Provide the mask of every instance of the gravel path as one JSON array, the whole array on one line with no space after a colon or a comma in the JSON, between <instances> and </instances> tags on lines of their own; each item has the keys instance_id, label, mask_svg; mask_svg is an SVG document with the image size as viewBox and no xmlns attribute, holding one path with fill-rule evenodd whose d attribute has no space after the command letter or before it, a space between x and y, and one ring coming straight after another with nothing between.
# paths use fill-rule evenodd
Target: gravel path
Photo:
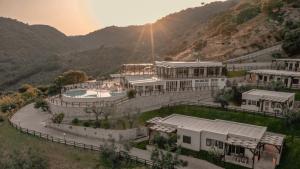
<instances>
[{"instance_id":1,"label":"gravel path","mask_svg":"<svg viewBox=\"0 0 300 169\"><path fill-rule=\"evenodd\" d=\"M50 119L50 114L43 112L34 109L33 104L29 104L21 109L17 112L15 113L11 120L14 124L20 125L23 128L25 128L46 134L59 138L64 139L64 134L63 132L50 128L45 127L46 121ZM188 166L184 168L189 169L222 169L222 168L203 160L198 159L185 156L181 156L180 158L185 160L188 162ZM86 144L97 146L103 145L102 141L97 139L85 137L67 133L65 136L66 141L71 141L80 142ZM138 157L143 159L150 160L151 154L151 152L144 150L133 148L130 152L131 155L138 156Z\"/></svg>"}]
</instances>

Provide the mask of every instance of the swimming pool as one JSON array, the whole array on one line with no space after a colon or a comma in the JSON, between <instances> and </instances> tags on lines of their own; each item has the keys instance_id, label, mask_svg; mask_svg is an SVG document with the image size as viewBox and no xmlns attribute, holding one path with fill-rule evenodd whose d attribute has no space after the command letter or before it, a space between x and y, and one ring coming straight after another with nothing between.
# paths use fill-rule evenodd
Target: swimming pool
<instances>
[{"instance_id":1,"label":"swimming pool","mask_svg":"<svg viewBox=\"0 0 300 169\"><path fill-rule=\"evenodd\" d=\"M75 90L70 90L65 92L64 94L66 97L79 98L105 98L110 97L123 95L124 93L125 92L113 91L106 90L86 89L73 89Z\"/></svg>"}]
</instances>

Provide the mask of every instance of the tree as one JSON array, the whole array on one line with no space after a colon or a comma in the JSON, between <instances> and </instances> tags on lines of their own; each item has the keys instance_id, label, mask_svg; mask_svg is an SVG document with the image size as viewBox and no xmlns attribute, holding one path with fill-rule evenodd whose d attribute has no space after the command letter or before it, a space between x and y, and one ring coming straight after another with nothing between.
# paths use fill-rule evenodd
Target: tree
<instances>
[{"instance_id":1,"label":"tree","mask_svg":"<svg viewBox=\"0 0 300 169\"><path fill-rule=\"evenodd\" d=\"M95 127L98 128L101 126L101 122L100 124L99 118L103 113L104 115L104 106L97 107L95 106L91 106L93 107L89 107L85 108L85 112L89 114L91 114L91 113L95 115L96 120Z\"/></svg>"},{"instance_id":2,"label":"tree","mask_svg":"<svg viewBox=\"0 0 300 169\"><path fill-rule=\"evenodd\" d=\"M39 98L37 99L36 100L34 106L34 108L38 109L41 108L43 112L44 111L48 111L49 110L49 106L48 103L43 99Z\"/></svg>"},{"instance_id":3,"label":"tree","mask_svg":"<svg viewBox=\"0 0 300 169\"><path fill-rule=\"evenodd\" d=\"M101 151L100 152L99 165L106 167L104 168L117 169L121 169L122 167L122 165L119 154L117 150L117 145L116 147L115 141L114 139L110 139L108 144L106 141Z\"/></svg>"},{"instance_id":4,"label":"tree","mask_svg":"<svg viewBox=\"0 0 300 169\"><path fill-rule=\"evenodd\" d=\"M156 147L155 148L152 152L151 157L151 159L153 163L153 169L174 169L187 166L187 162L179 159L178 157L179 157L181 150L179 147L175 153L176 154L172 154L169 147L166 152L165 152L161 150L157 150L159 149Z\"/></svg>"},{"instance_id":5,"label":"tree","mask_svg":"<svg viewBox=\"0 0 300 169\"><path fill-rule=\"evenodd\" d=\"M221 107L224 108L228 106L229 105L228 101L230 96L228 96L228 92L223 89L224 90L219 91L215 97L215 101L221 104Z\"/></svg>"},{"instance_id":6,"label":"tree","mask_svg":"<svg viewBox=\"0 0 300 169\"><path fill-rule=\"evenodd\" d=\"M52 122L55 123L59 124L63 121L64 117L64 113L60 113L58 114L54 114L52 118Z\"/></svg>"},{"instance_id":7,"label":"tree","mask_svg":"<svg viewBox=\"0 0 300 169\"><path fill-rule=\"evenodd\" d=\"M131 99L136 97L136 91L137 90L131 89L127 91L127 96L130 100Z\"/></svg>"},{"instance_id":8,"label":"tree","mask_svg":"<svg viewBox=\"0 0 300 169\"><path fill-rule=\"evenodd\" d=\"M63 85L67 85L72 84L80 83L84 82L88 80L88 77L86 73L82 71L76 70L70 70L68 71L63 73L62 76L62 81Z\"/></svg>"},{"instance_id":9,"label":"tree","mask_svg":"<svg viewBox=\"0 0 300 169\"><path fill-rule=\"evenodd\" d=\"M286 53L290 56L291 56L295 55L300 54L300 28L294 30L292 30L285 33L282 47Z\"/></svg>"}]
</instances>

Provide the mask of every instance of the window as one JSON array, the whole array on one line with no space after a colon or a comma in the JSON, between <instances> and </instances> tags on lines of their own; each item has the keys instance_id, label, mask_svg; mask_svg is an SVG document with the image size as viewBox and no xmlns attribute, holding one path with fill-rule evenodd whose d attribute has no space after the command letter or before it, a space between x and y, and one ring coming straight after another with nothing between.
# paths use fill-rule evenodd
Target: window
<instances>
[{"instance_id":1,"label":"window","mask_svg":"<svg viewBox=\"0 0 300 169\"><path fill-rule=\"evenodd\" d=\"M248 105L251 105L251 100L248 100Z\"/></svg>"},{"instance_id":2,"label":"window","mask_svg":"<svg viewBox=\"0 0 300 169\"><path fill-rule=\"evenodd\" d=\"M219 149L223 149L223 142L220 142L219 140L218 147Z\"/></svg>"},{"instance_id":3,"label":"window","mask_svg":"<svg viewBox=\"0 0 300 169\"><path fill-rule=\"evenodd\" d=\"M212 140L210 139L206 139L206 146L211 146L212 144Z\"/></svg>"},{"instance_id":4,"label":"window","mask_svg":"<svg viewBox=\"0 0 300 169\"><path fill-rule=\"evenodd\" d=\"M242 105L246 105L246 100L244 98L242 101Z\"/></svg>"},{"instance_id":5,"label":"window","mask_svg":"<svg viewBox=\"0 0 300 169\"><path fill-rule=\"evenodd\" d=\"M191 137L183 135L183 143L191 144Z\"/></svg>"}]
</instances>

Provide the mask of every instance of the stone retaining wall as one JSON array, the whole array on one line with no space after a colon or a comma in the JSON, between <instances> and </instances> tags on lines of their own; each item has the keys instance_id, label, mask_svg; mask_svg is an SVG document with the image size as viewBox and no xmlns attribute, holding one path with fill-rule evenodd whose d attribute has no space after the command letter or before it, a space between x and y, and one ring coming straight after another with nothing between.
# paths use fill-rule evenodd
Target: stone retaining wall
<instances>
[{"instance_id":1,"label":"stone retaining wall","mask_svg":"<svg viewBox=\"0 0 300 169\"><path fill-rule=\"evenodd\" d=\"M135 109L139 109L141 113L142 112L148 111L161 108L163 106L164 106L177 102L186 101L190 101L197 102L198 100L202 100L211 97L211 93L210 89L205 91L192 91L176 92L172 92L158 95L146 96L138 96L135 98L128 100L122 102L117 104L115 114L111 115L116 117L121 116L123 116L123 112L130 111L135 111ZM53 104L49 103L50 109L52 113L64 113L65 115L65 120L69 121L76 117L82 119L86 119L91 117L88 116L93 116L86 113L85 112L85 107L67 107Z\"/></svg>"},{"instance_id":2,"label":"stone retaining wall","mask_svg":"<svg viewBox=\"0 0 300 169\"><path fill-rule=\"evenodd\" d=\"M103 139L105 140L111 138L115 139L117 141L121 141L120 138L122 138L122 140L133 140L142 137L147 136L148 131L146 127L129 129L123 130L117 130L105 129L86 127L76 126L65 124L64 124L47 123L47 127L53 128L61 131L66 133L67 134L69 133L81 136L89 137L92 138Z\"/></svg>"}]
</instances>

